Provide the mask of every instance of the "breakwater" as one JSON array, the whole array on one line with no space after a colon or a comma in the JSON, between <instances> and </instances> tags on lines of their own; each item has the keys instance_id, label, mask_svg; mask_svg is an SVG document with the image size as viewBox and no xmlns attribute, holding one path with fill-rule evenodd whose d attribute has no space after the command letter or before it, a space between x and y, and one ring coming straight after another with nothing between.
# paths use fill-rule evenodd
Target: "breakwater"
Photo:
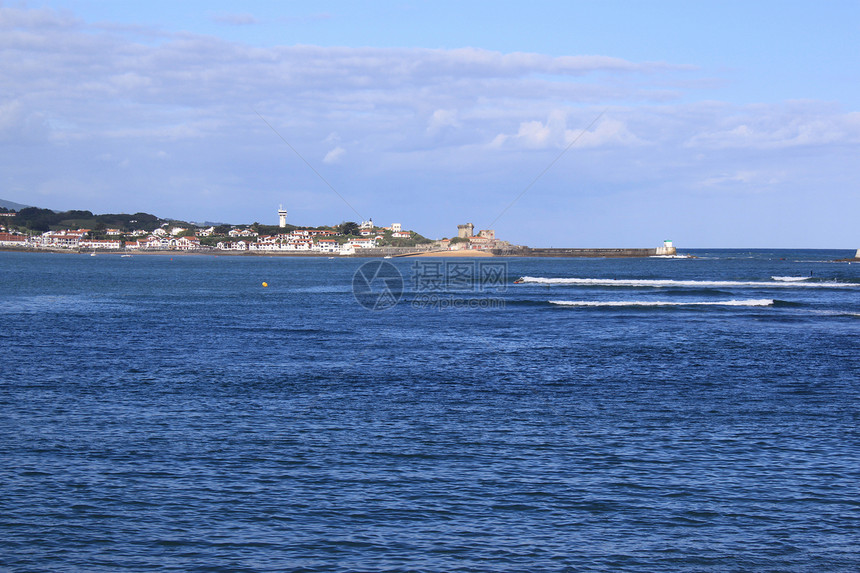
<instances>
[{"instance_id":1,"label":"breakwater","mask_svg":"<svg viewBox=\"0 0 860 573\"><path fill-rule=\"evenodd\" d=\"M497 256L551 257L609 258L627 258L661 256L672 256L676 254L675 247L643 248L540 248L520 247L515 249L499 249L497 253L494 249L493 254Z\"/></svg>"}]
</instances>

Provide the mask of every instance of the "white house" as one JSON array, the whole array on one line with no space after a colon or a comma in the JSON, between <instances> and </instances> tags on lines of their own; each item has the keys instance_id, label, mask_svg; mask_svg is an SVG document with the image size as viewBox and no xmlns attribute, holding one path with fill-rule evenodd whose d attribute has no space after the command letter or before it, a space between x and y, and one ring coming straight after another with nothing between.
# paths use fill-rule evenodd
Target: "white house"
<instances>
[{"instance_id":1,"label":"white house","mask_svg":"<svg viewBox=\"0 0 860 573\"><path fill-rule=\"evenodd\" d=\"M220 250L237 251L243 251L247 250L247 243L241 240L234 242L221 242L217 243L216 248Z\"/></svg>"},{"instance_id":2,"label":"white house","mask_svg":"<svg viewBox=\"0 0 860 573\"><path fill-rule=\"evenodd\" d=\"M196 237L179 237L177 238L173 238L169 240L168 248L175 250L187 251L200 249L200 240Z\"/></svg>"},{"instance_id":3,"label":"white house","mask_svg":"<svg viewBox=\"0 0 860 573\"><path fill-rule=\"evenodd\" d=\"M282 250L279 244L273 242L257 241L258 242L249 243L248 248L249 251L277 251Z\"/></svg>"},{"instance_id":4,"label":"white house","mask_svg":"<svg viewBox=\"0 0 860 573\"><path fill-rule=\"evenodd\" d=\"M116 250L121 249L121 242L118 240L82 240L78 243L81 248L103 249Z\"/></svg>"},{"instance_id":5,"label":"white house","mask_svg":"<svg viewBox=\"0 0 860 573\"><path fill-rule=\"evenodd\" d=\"M337 253L341 251L340 245L337 240L333 239L319 239L315 245L315 250L322 252Z\"/></svg>"},{"instance_id":6,"label":"white house","mask_svg":"<svg viewBox=\"0 0 860 573\"><path fill-rule=\"evenodd\" d=\"M56 246L66 248L75 248L80 246L80 242L87 236L88 232L81 229L76 231L67 230L54 232L50 231L42 234L40 241L43 246Z\"/></svg>"},{"instance_id":7,"label":"white house","mask_svg":"<svg viewBox=\"0 0 860 573\"><path fill-rule=\"evenodd\" d=\"M146 238L138 242L141 249L154 250L165 250L169 248L170 241L167 237L161 236L156 236L154 235Z\"/></svg>"},{"instance_id":8,"label":"white house","mask_svg":"<svg viewBox=\"0 0 860 573\"><path fill-rule=\"evenodd\" d=\"M373 248L377 247L377 243L375 238L357 238L348 240L346 244L355 248Z\"/></svg>"}]
</instances>

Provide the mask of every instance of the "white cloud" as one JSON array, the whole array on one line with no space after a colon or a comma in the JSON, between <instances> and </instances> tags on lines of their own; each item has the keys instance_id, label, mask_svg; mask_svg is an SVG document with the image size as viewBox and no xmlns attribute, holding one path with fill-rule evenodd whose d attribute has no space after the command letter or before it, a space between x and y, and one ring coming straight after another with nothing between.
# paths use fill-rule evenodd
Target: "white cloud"
<instances>
[{"instance_id":1,"label":"white cloud","mask_svg":"<svg viewBox=\"0 0 860 573\"><path fill-rule=\"evenodd\" d=\"M568 116L563 110L553 110L546 121L528 121L520 123L517 134L497 134L488 147L497 148L504 146L531 149L566 148L570 146L580 148L611 146L631 146L644 144L642 140L629 131L625 123L617 119L605 118L591 118L599 122L591 129L585 127L577 129L568 129ZM580 119L584 122L589 120Z\"/></svg>"},{"instance_id":2,"label":"white cloud","mask_svg":"<svg viewBox=\"0 0 860 573\"><path fill-rule=\"evenodd\" d=\"M339 162L346 150L342 147L338 146L328 152L323 159L324 163L331 164Z\"/></svg>"},{"instance_id":3,"label":"white cloud","mask_svg":"<svg viewBox=\"0 0 860 573\"><path fill-rule=\"evenodd\" d=\"M762 150L824 145L837 143L850 144L860 143L860 112L842 113L836 110L827 109L814 102L799 103L764 106L760 105L744 108L705 131L693 135L687 142L687 146L708 149L755 149Z\"/></svg>"},{"instance_id":4,"label":"white cloud","mask_svg":"<svg viewBox=\"0 0 860 573\"><path fill-rule=\"evenodd\" d=\"M321 157L325 166L348 162L349 180L332 183L362 212L383 214L395 204L414 211L386 215L417 221L430 217L412 198L433 192L442 210L477 213L504 194L512 198L571 143L578 150L555 164L516 206L525 210L529 198L555 193L556 210L575 209L578 193L613 195L620 189L678 197L700 189L752 193L762 189L822 189L841 176L834 188L846 189L856 178L856 147L860 142L860 113L815 101L742 105L701 99L714 72L670 63L639 62L603 56L562 56L477 49L365 48L308 46L255 47L214 37L107 24L91 25L56 11L0 7L0 168L8 189L42 189L49 177L71 206L98 210L98 203L74 204L77 199L133 202L133 209L167 209L166 215L222 219L235 213L232 197L254 190L238 218L260 203L288 203L284 180L321 220L356 217L279 139L279 134L304 157ZM121 176L101 162L126 163ZM197 201L201 189L214 190L208 202ZM232 15L233 24L252 23L249 17ZM258 110L276 132L257 117Z\"/></svg>"},{"instance_id":5,"label":"white cloud","mask_svg":"<svg viewBox=\"0 0 860 573\"><path fill-rule=\"evenodd\" d=\"M433 113L428 122L427 131L428 134L434 135L449 127L457 128L461 125L457 117L457 110L436 109Z\"/></svg>"}]
</instances>

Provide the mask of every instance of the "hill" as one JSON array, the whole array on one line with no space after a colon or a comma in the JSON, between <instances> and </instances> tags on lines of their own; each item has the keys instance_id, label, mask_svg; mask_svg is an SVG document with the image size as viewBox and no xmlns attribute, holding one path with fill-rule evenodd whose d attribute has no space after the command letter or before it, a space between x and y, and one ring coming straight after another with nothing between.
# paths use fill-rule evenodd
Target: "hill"
<instances>
[{"instance_id":1,"label":"hill","mask_svg":"<svg viewBox=\"0 0 860 573\"><path fill-rule=\"evenodd\" d=\"M29 207L28 205L21 204L6 200L0 199L0 207L4 207L7 209L17 211Z\"/></svg>"},{"instance_id":2,"label":"hill","mask_svg":"<svg viewBox=\"0 0 860 573\"><path fill-rule=\"evenodd\" d=\"M166 221L148 213L123 214L111 214L95 215L89 211L76 210L60 212L32 207L26 207L19 210L13 219L12 224L34 231L44 232L52 229L69 228L87 228L97 230L114 227L123 230L134 230L139 229L151 231Z\"/></svg>"}]
</instances>

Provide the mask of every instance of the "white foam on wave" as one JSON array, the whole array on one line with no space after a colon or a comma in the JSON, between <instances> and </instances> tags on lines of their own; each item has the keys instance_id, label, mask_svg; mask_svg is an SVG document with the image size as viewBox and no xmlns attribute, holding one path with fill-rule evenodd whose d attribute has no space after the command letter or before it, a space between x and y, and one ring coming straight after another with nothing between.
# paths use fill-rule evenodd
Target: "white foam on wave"
<instances>
[{"instance_id":1,"label":"white foam on wave","mask_svg":"<svg viewBox=\"0 0 860 573\"><path fill-rule=\"evenodd\" d=\"M797 276L799 277L791 276L772 276L771 279L775 281L782 282L801 282L810 280L813 277Z\"/></svg>"},{"instance_id":2,"label":"white foam on wave","mask_svg":"<svg viewBox=\"0 0 860 573\"><path fill-rule=\"evenodd\" d=\"M748 307L762 307L774 305L774 299L753 299L748 300L708 301L693 301L689 302L673 301L552 301L548 301L552 304L564 306L593 307L649 307L672 306L725 306Z\"/></svg>"},{"instance_id":3,"label":"white foam on wave","mask_svg":"<svg viewBox=\"0 0 860 573\"><path fill-rule=\"evenodd\" d=\"M516 283L523 283L553 285L588 286L629 287L648 287L653 288L676 287L689 287L698 288L707 287L720 288L743 287L766 288L795 288L799 287L810 288L855 288L860 287L860 283L821 282L757 281L718 281L696 280L648 279L610 279L588 278L556 278L523 276Z\"/></svg>"}]
</instances>

